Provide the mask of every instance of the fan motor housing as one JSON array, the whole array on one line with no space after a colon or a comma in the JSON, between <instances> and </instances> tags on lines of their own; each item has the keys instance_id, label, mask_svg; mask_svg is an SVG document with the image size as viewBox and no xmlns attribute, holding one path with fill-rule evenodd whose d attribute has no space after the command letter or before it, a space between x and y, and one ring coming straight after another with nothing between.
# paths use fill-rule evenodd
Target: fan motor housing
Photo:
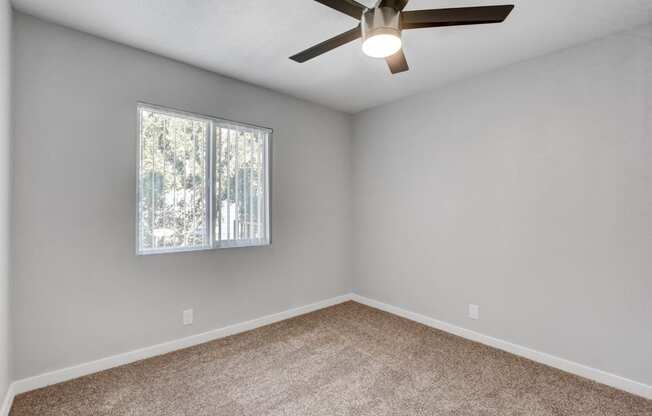
<instances>
[{"instance_id":1,"label":"fan motor housing","mask_svg":"<svg viewBox=\"0 0 652 416\"><path fill-rule=\"evenodd\" d=\"M390 7L381 7L367 10L362 16L361 29L362 27L362 38L363 42L369 38L377 35L384 34L394 35L399 38L401 37L400 22L400 12Z\"/></svg>"}]
</instances>

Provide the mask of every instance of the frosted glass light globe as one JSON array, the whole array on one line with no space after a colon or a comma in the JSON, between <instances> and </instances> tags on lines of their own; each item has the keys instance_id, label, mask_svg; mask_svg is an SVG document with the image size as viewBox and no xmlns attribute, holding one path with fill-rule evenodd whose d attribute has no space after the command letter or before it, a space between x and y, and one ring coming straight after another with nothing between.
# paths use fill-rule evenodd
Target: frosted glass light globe
<instances>
[{"instance_id":1,"label":"frosted glass light globe","mask_svg":"<svg viewBox=\"0 0 652 416\"><path fill-rule=\"evenodd\" d=\"M363 52L370 57L379 58L384 58L392 55L401 50L402 42L400 37L390 34L378 34L368 38L363 42L362 47Z\"/></svg>"}]
</instances>

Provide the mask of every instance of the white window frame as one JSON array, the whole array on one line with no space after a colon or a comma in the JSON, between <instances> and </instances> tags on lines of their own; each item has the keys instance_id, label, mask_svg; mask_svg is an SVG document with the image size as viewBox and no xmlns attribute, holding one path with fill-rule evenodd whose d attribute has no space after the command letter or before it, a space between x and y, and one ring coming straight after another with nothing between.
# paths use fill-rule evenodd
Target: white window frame
<instances>
[{"instance_id":1,"label":"white window frame","mask_svg":"<svg viewBox=\"0 0 652 416\"><path fill-rule=\"evenodd\" d=\"M186 111L143 102L137 102L137 174L136 181L137 185L136 254L140 256L213 250L228 248L235 248L271 246L271 150L273 134L273 129L256 125ZM206 214L206 222L208 230L208 244L200 247L194 247L142 249L142 229L141 225L142 213L141 205L142 189L141 177L142 171L141 114L142 110L148 110L168 115L193 119L209 123L208 129L206 163L205 197L208 202L208 208ZM263 181L265 188L263 203L263 213L265 232L265 236L259 239L239 240L216 240L215 229L218 222L218 209L215 209L217 196L215 190L216 181L214 177L217 148L215 141L215 125L226 125L232 127L261 131L267 134L263 149Z\"/></svg>"}]
</instances>

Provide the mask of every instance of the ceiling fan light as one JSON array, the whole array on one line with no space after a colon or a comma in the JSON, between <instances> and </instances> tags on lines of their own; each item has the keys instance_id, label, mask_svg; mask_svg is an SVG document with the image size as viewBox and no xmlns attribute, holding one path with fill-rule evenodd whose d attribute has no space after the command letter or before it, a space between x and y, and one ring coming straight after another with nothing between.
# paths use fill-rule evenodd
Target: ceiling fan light
<instances>
[{"instance_id":1,"label":"ceiling fan light","mask_svg":"<svg viewBox=\"0 0 652 416\"><path fill-rule=\"evenodd\" d=\"M401 38L393 34L377 34L364 40L362 47L363 52L368 56L375 58L384 58L393 55L401 49L402 43Z\"/></svg>"},{"instance_id":2,"label":"ceiling fan light","mask_svg":"<svg viewBox=\"0 0 652 416\"><path fill-rule=\"evenodd\" d=\"M392 7L379 7L377 8L368 10L363 14L361 23L362 37L362 50L368 56L376 58L385 58L394 54L400 50L402 46L400 24L400 13Z\"/></svg>"}]
</instances>

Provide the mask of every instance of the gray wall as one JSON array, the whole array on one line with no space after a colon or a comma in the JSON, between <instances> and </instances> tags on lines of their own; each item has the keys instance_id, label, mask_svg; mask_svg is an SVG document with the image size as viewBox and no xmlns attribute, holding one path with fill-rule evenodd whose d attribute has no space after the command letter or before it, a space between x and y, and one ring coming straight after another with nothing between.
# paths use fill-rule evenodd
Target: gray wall
<instances>
[{"instance_id":1,"label":"gray wall","mask_svg":"<svg viewBox=\"0 0 652 416\"><path fill-rule=\"evenodd\" d=\"M347 115L107 41L17 14L15 21L15 278L15 375L17 379L248 320L349 292L351 283L351 120ZM134 223L136 208L136 104L138 100L271 127L275 130L273 148L273 246L140 257L135 256ZM195 309L195 325L186 328L181 325L182 309Z\"/></svg>"},{"instance_id":2,"label":"gray wall","mask_svg":"<svg viewBox=\"0 0 652 416\"><path fill-rule=\"evenodd\" d=\"M652 300L652 28L647 27L525 62L442 89L361 113L354 123L355 292L480 332L652 385ZM470 302L481 306L481 319L475 322L466 317Z\"/></svg>"},{"instance_id":3,"label":"gray wall","mask_svg":"<svg viewBox=\"0 0 652 416\"><path fill-rule=\"evenodd\" d=\"M11 171L10 109L11 31L12 14L10 5L8 0L0 0L0 407L1 407L11 379L10 340L10 283L9 279L10 267L10 205Z\"/></svg>"}]
</instances>

